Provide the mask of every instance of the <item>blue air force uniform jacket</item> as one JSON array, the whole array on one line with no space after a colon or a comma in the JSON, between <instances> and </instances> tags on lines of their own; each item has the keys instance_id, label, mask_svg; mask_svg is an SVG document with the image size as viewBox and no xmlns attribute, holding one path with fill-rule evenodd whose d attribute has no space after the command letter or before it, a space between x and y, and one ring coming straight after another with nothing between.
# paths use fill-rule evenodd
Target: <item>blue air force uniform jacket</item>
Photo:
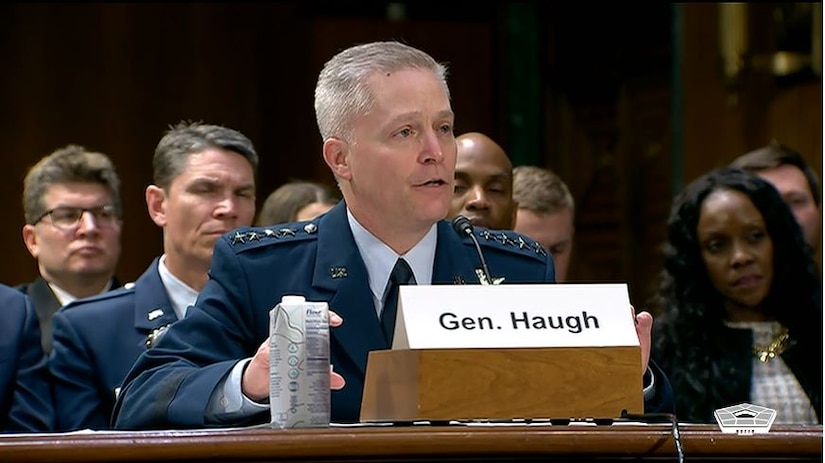
<instances>
[{"instance_id":1,"label":"blue air force uniform jacket","mask_svg":"<svg viewBox=\"0 0 825 463\"><path fill-rule=\"evenodd\" d=\"M358 422L368 351L389 349L375 310L365 267L348 224L345 206L342 202L325 215L312 221L264 228L242 228L227 234L216 242L209 280L187 317L171 326L158 345L143 354L128 375L124 392L119 398L114 412L117 429L206 427L205 413L212 393L238 360L252 356L269 334L269 311L286 295L302 295L309 301L327 301L331 310L342 316L344 323L330 332L331 362L346 381L344 389L331 392L332 422ZM555 281L551 257L534 241L513 232L479 230L477 234L493 277L506 277L505 283L544 283ZM470 238L458 236L446 220L437 224L437 240L432 284L478 284L475 268L480 267L478 256ZM250 422L233 424L249 424L269 421L269 413L262 413Z\"/></svg>"},{"instance_id":2,"label":"blue air force uniform jacket","mask_svg":"<svg viewBox=\"0 0 825 463\"><path fill-rule=\"evenodd\" d=\"M53 430L53 405L49 382L47 360L42 349L38 318L29 298L18 290L4 285L0 285L0 310L3 320L0 324L0 417L2 417L2 432L44 432Z\"/></svg>"},{"instance_id":3,"label":"blue air force uniform jacket","mask_svg":"<svg viewBox=\"0 0 825 463\"><path fill-rule=\"evenodd\" d=\"M31 302L35 309L40 326L42 348L46 356L51 354L53 335L52 329L53 323L53 316L61 308L61 304L57 297L53 292L49 285L42 277L38 277L33 282L17 285L14 288L29 296ZM107 290L112 290L122 286L117 277L113 277L111 284Z\"/></svg>"},{"instance_id":4,"label":"blue air force uniform jacket","mask_svg":"<svg viewBox=\"0 0 825 463\"><path fill-rule=\"evenodd\" d=\"M54 344L50 365L54 381L56 429L60 431L83 429L110 429L115 397L125 376L139 355L146 350L147 339L159 330L176 321L176 316L158 271L158 257L134 284L128 284L123 288L71 303L54 315Z\"/></svg>"}]
</instances>

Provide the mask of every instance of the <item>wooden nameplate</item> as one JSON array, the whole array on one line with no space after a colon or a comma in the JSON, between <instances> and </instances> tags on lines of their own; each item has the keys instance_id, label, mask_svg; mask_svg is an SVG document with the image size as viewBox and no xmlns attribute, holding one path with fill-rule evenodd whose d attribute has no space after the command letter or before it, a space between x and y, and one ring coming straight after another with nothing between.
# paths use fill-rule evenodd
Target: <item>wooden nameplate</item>
<instances>
[{"instance_id":1,"label":"wooden nameplate","mask_svg":"<svg viewBox=\"0 0 825 463\"><path fill-rule=\"evenodd\" d=\"M643 414L643 400L640 350L639 346L613 346L605 347L487 348L417 349L373 351L369 353L360 420L364 422L398 422L466 420L559 419L608 419L620 417L625 409L630 414Z\"/></svg>"}]
</instances>

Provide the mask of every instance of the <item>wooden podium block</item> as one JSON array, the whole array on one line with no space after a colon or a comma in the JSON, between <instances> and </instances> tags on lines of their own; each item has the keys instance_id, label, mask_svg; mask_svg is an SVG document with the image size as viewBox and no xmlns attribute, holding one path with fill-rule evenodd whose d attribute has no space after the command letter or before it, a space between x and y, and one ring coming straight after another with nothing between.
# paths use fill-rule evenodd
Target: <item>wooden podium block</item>
<instances>
[{"instance_id":1,"label":"wooden podium block","mask_svg":"<svg viewBox=\"0 0 825 463\"><path fill-rule=\"evenodd\" d=\"M369 352L361 414L361 422L389 422L474 420L619 418L624 410L632 414L643 414L643 401L640 348L636 346L615 347L578 347L390 350Z\"/></svg>"}]
</instances>

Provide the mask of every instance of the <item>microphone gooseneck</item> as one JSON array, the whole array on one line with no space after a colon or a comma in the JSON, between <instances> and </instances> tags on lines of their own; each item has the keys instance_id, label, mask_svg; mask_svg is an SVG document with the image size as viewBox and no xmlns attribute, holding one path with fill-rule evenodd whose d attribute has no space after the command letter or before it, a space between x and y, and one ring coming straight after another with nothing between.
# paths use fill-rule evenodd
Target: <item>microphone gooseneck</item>
<instances>
[{"instance_id":1,"label":"microphone gooseneck","mask_svg":"<svg viewBox=\"0 0 825 463\"><path fill-rule=\"evenodd\" d=\"M458 215L453 219L451 223L454 230L459 236L469 236L473 243L482 266L482 270L487 281L487 284L493 284L493 280L479 243L474 234L474 228L469 219L461 215Z\"/></svg>"}]
</instances>

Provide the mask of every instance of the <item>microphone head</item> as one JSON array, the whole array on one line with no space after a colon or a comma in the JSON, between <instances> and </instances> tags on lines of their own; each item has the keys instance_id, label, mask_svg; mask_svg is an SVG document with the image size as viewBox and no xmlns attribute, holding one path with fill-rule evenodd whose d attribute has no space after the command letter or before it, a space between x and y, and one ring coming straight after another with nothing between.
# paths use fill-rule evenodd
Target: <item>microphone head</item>
<instances>
[{"instance_id":1,"label":"microphone head","mask_svg":"<svg viewBox=\"0 0 825 463\"><path fill-rule=\"evenodd\" d=\"M458 215L451 221L453 229L461 236L466 235L472 235L473 231L473 226L469 219L462 215Z\"/></svg>"}]
</instances>

